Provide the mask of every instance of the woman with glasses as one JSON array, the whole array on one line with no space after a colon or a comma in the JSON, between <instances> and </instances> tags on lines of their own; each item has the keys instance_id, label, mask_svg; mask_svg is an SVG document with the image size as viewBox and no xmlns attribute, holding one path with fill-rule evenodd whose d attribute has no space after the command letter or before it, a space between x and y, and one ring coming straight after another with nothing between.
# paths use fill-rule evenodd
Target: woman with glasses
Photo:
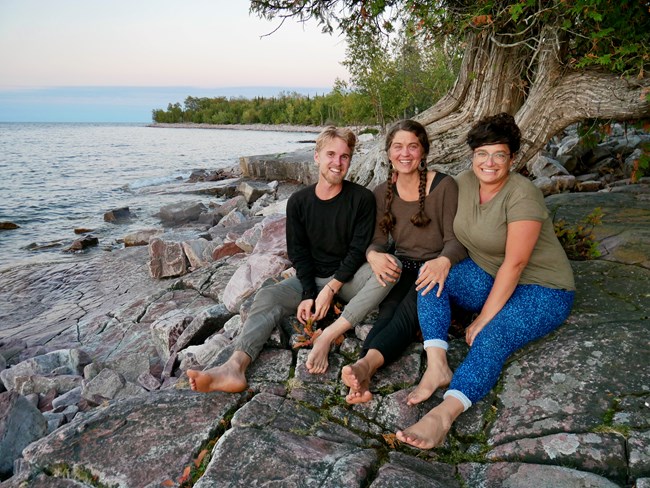
<instances>
[{"instance_id":1,"label":"woman with glasses","mask_svg":"<svg viewBox=\"0 0 650 488\"><path fill-rule=\"evenodd\" d=\"M377 208L375 235L365 255L379 283L398 281L380 305L378 318L364 342L362 356L358 361L342 369L342 380L350 389L345 401L352 404L368 402L372 397L369 386L371 378L380 367L398 358L413 341L417 340L420 333L417 309L417 290L430 291L436 284L442 288L451 267L468 255L453 233L453 223L458 197L457 185L451 177L442 173L427 170L426 160L429 150L429 142L426 130L420 123L412 120L402 120L391 127L387 134L385 149L390 163L387 181L378 186L374 191ZM390 242L394 243L394 255L390 251Z\"/></svg>"},{"instance_id":2,"label":"woman with glasses","mask_svg":"<svg viewBox=\"0 0 650 488\"><path fill-rule=\"evenodd\" d=\"M527 344L548 334L564 322L571 310L575 287L571 266L557 238L541 192L527 179L517 173L511 173L515 155L520 146L521 132L510 114L503 113L480 120L469 132L467 142L473 151L472 169L458 175L459 199L454 225L455 235L467 249L469 256L451 269L441 293L435 288L428 294L426 289L418 295L418 311L427 357L427 369L418 387L409 395L408 403L412 405L428 399L436 389L449 385L442 403L431 410L417 423L396 434L398 439L419 448L428 449L441 444L455 419L472 405L484 397L496 384L506 359L513 353ZM446 356L451 304L477 314L466 330L465 339L470 347L467 357L451 376Z\"/></svg>"}]
</instances>

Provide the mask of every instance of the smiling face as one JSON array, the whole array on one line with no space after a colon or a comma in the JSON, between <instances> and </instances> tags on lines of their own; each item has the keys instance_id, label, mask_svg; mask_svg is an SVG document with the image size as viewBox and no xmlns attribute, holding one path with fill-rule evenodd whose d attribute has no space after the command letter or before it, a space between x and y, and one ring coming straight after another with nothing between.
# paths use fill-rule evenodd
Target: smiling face
<instances>
[{"instance_id":1,"label":"smiling face","mask_svg":"<svg viewBox=\"0 0 650 488\"><path fill-rule=\"evenodd\" d=\"M319 178L322 178L331 185L337 185L341 184L350 166L352 151L345 140L338 137L334 137L323 143L319 150L315 152L314 158L319 168Z\"/></svg>"},{"instance_id":2,"label":"smiling face","mask_svg":"<svg viewBox=\"0 0 650 488\"><path fill-rule=\"evenodd\" d=\"M513 157L507 144L491 144L478 147L473 151L472 164L473 171L482 185L497 187L505 183L513 163Z\"/></svg>"},{"instance_id":3,"label":"smiling face","mask_svg":"<svg viewBox=\"0 0 650 488\"><path fill-rule=\"evenodd\" d=\"M425 151L416 134L404 130L400 130L396 132L389 148L388 156L395 172L406 174L416 172L421 161L425 155Z\"/></svg>"}]
</instances>

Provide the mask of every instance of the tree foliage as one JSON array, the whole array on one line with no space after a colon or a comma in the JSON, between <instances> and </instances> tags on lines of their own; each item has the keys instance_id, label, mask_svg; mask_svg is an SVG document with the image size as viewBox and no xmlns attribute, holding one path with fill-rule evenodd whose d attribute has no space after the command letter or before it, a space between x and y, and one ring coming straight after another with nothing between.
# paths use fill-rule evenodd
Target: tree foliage
<instances>
[{"instance_id":1,"label":"tree foliage","mask_svg":"<svg viewBox=\"0 0 650 488\"><path fill-rule=\"evenodd\" d=\"M506 45L524 45L534 53L543 44L545 29L550 26L556 31L558 40L562 43L562 60L567 67L601 66L620 74L644 76L650 64L650 3L642 0L413 0L252 0L250 11L268 19L281 19L294 18L303 22L314 19L321 25L324 32L333 32L337 27L348 35L357 36L359 31L391 33L406 22L411 22L424 38L462 39L469 31L486 31L497 42Z\"/></svg>"},{"instance_id":2,"label":"tree foliage","mask_svg":"<svg viewBox=\"0 0 650 488\"><path fill-rule=\"evenodd\" d=\"M569 125L589 119L630 121L650 118L650 78L647 73L650 62L650 3L646 0L292 0L251 0L251 12L268 19L318 21L326 33L339 30L352 38L363 35L392 35L406 26L412 27L410 33L424 45L438 39L438 46L457 46L463 54L457 78L450 91L415 118L426 126L431 142L430 161L448 166L450 173L465 168L469 150L464 143L469 127L481 117L503 111L513 114L522 131L522 147L516 158L519 169L544 146L550 138ZM377 147L363 155L363 161L352 169L350 177L361 183L372 186L384 180L387 166L380 142Z\"/></svg>"}]
</instances>

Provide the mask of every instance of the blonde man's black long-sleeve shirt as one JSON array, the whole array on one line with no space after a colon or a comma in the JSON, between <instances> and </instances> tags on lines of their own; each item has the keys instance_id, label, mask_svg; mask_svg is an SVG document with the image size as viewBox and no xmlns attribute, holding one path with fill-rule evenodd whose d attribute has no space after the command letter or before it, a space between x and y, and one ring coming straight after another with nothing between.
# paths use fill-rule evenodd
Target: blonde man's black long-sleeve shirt
<instances>
[{"instance_id":1,"label":"blonde man's black long-sleeve shirt","mask_svg":"<svg viewBox=\"0 0 650 488\"><path fill-rule=\"evenodd\" d=\"M343 283L349 281L365 260L365 252L372 239L375 222L375 200L371 191L357 184L344 180L341 192L330 200L321 200L316 196L314 184L293 194L287 203L287 242L288 254L303 288L303 299L315 298L317 291L315 277L325 277L332 276Z\"/></svg>"}]
</instances>

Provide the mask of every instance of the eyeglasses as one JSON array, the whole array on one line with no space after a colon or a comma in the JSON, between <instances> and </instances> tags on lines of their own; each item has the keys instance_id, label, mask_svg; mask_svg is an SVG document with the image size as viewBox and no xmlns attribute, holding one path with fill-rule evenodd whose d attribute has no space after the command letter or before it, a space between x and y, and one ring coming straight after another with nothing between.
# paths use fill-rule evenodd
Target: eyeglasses
<instances>
[{"instance_id":1,"label":"eyeglasses","mask_svg":"<svg viewBox=\"0 0 650 488\"><path fill-rule=\"evenodd\" d=\"M511 153L500 152L496 152L491 154L486 151L475 151L473 154L473 160L478 163L484 163L491 159L494 163L499 164L505 164L510 159Z\"/></svg>"}]
</instances>

